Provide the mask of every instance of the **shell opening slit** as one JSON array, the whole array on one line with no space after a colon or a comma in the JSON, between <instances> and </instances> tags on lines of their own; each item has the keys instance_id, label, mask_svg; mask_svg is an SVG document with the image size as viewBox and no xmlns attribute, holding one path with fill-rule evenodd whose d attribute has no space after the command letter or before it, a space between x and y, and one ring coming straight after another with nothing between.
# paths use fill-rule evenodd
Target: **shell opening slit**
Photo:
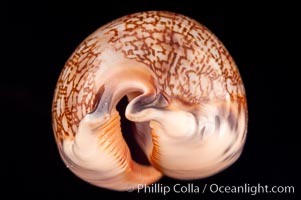
<instances>
[{"instance_id":1,"label":"shell opening slit","mask_svg":"<svg viewBox=\"0 0 301 200\"><path fill-rule=\"evenodd\" d=\"M233 164L240 157L246 138L248 116L245 89L238 68L227 50L217 37L204 26L194 20L179 14L163 11L149 11L127 15L115 20L99 28L81 43L67 61L60 75L55 90L52 108L52 119L55 138L62 159L71 171L80 178L96 186L113 190L124 191L137 188L139 184L151 184L159 180L163 175L182 180L190 180L203 178L214 175ZM138 163L133 158L124 136L126 134L132 134L145 155L149 164ZM132 133L122 133L120 115L116 108L123 98L127 98L128 102L125 109L124 116L136 126Z\"/></svg>"}]
</instances>

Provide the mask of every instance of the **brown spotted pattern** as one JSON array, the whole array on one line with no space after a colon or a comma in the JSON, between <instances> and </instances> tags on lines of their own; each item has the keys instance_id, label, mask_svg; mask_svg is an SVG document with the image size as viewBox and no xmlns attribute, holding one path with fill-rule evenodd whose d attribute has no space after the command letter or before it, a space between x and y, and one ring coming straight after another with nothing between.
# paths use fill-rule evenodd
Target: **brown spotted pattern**
<instances>
[{"instance_id":1,"label":"brown spotted pattern","mask_svg":"<svg viewBox=\"0 0 301 200\"><path fill-rule=\"evenodd\" d=\"M94 77L99 65L95 61L97 58L97 54L94 54L92 50L97 43L91 44L84 42L69 59L60 75L55 92L52 111L53 121L53 127L57 141L61 144L62 140L68 138L73 138L77 130L79 122L87 113L91 112L93 106L97 100L97 91L94 87Z\"/></svg>"},{"instance_id":2,"label":"brown spotted pattern","mask_svg":"<svg viewBox=\"0 0 301 200\"><path fill-rule=\"evenodd\" d=\"M143 63L151 69L155 74L161 91L163 91L171 98L189 104L198 104L202 102L217 99L224 99L228 93L232 100L244 100L245 96L242 81L236 66L230 55L221 43L207 28L195 21L182 15L166 12L145 12L126 16L116 20L102 27L86 39L76 50L66 63L58 81L55 93L52 112L53 118L53 128L58 142L60 145L63 139L73 138L77 130L80 121L87 113L91 112L97 101L101 96L101 89L95 87L95 74L101 67L103 56L107 51L113 52L123 57Z\"/></svg>"}]
</instances>

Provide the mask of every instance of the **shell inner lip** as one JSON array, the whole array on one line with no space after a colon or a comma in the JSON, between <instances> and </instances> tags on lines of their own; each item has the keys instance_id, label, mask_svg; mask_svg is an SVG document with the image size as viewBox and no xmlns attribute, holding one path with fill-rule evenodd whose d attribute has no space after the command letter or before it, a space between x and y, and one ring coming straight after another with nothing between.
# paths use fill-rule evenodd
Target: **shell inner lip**
<instances>
[{"instance_id":1,"label":"shell inner lip","mask_svg":"<svg viewBox=\"0 0 301 200\"><path fill-rule=\"evenodd\" d=\"M129 100L125 97L123 97L118 103L116 107L117 110L120 116L121 126L121 131L124 139L131 153L132 159L136 162L142 165L147 166L151 166L151 165L146 155L137 141L136 137L135 139L135 134L137 134L136 123L143 124L141 123L146 123L148 126L148 122L133 122L129 120L125 117L125 110ZM144 133L147 134L149 133Z\"/></svg>"},{"instance_id":2,"label":"shell inner lip","mask_svg":"<svg viewBox=\"0 0 301 200\"><path fill-rule=\"evenodd\" d=\"M111 118L113 113L117 111L119 116L121 117L120 122L122 136L126 143L130 151L132 159L136 162L142 165L147 166L151 166L146 154L143 150L141 144L137 141L136 134L137 134L136 123L142 124L146 123L142 126L146 126L150 129L149 125L149 121L141 122L137 122L132 121L126 117L125 111L128 107L130 111L133 114L139 113L145 109L154 108L163 109L168 106L168 100L163 93L147 93L137 87L135 91L132 87L131 89L120 98L120 95L118 98L114 98L114 92L108 87L104 87L103 93L96 104L95 109L89 114L92 118L97 119L104 119L102 120L96 120L102 122L96 127L102 127L104 123L108 123L109 118ZM149 131L145 130L144 134L151 134Z\"/></svg>"}]
</instances>

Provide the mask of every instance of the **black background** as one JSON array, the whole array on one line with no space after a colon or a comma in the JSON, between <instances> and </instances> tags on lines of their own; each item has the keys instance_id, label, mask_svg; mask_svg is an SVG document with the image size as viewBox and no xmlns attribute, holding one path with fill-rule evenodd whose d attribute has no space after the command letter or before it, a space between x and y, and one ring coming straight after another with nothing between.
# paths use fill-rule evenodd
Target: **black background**
<instances>
[{"instance_id":1,"label":"black background","mask_svg":"<svg viewBox=\"0 0 301 200\"><path fill-rule=\"evenodd\" d=\"M85 194L87 199L97 198L104 199L106 195L123 199L162 198L163 194L126 193L114 192L92 186L79 179L68 170L60 159L53 136L51 121L51 106L53 93L59 74L67 59L81 41L99 27L110 21L127 14L148 10L166 10L180 13L195 19L209 28L224 44L236 62L241 73L247 93L249 112L249 124L247 141L242 156L234 165L217 175L201 180L184 182L164 177L160 182L171 187L177 183L185 184L192 183L201 187L205 184L216 183L220 185L242 185L246 183L252 185L291 185L295 187L295 193L299 193L300 185L297 181L300 176L297 165L300 161L300 140L296 139L300 131L298 127L298 94L300 90L295 89L299 81L297 69L300 68L298 43L299 35L296 30L299 25L296 6L289 3L276 3L265 5L258 3L248 4L236 3L232 5L225 5L214 2L209 6L197 1L136 1L132 0L120 1L112 0L105 3L92 3L88 1L63 3L50 1L32 2L10 2L4 10L8 36L2 40L10 45L6 48L8 63L1 70L1 96L4 130L2 134L10 138L2 140L1 150L3 162L1 178L8 178L7 186L11 186L16 193L34 195L41 194L44 199L55 199L64 196L75 197L79 194ZM295 199L297 194L259 194L255 196L231 194L224 195L212 194L209 191L205 194L168 194L167 197L178 199L196 198L205 199L209 196L215 199L231 198L236 199ZM130 129L124 125L123 130Z\"/></svg>"}]
</instances>

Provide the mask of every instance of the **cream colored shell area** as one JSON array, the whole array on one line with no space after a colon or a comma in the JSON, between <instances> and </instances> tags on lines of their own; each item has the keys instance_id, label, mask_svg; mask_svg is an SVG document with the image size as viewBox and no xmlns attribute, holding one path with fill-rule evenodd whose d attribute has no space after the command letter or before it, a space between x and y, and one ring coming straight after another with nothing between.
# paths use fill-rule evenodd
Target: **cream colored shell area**
<instances>
[{"instance_id":1,"label":"cream colored shell area","mask_svg":"<svg viewBox=\"0 0 301 200\"><path fill-rule=\"evenodd\" d=\"M238 70L232 58L219 40L206 27L187 17L175 13L151 11L128 15L101 27L84 40L70 57L60 75L54 95L52 112L54 132L62 159L72 172L84 180L97 186L114 190L126 190L130 188L137 188L138 184L150 184L160 179L163 174L174 178L188 180L207 177L219 172L234 163L241 154L246 137L247 119L247 110L244 87ZM122 137L119 114L115 107L123 96L127 96L129 101L125 114L128 119L135 123L136 130L133 134L149 160L151 166L143 166L132 160L129 148Z\"/></svg>"}]
</instances>

